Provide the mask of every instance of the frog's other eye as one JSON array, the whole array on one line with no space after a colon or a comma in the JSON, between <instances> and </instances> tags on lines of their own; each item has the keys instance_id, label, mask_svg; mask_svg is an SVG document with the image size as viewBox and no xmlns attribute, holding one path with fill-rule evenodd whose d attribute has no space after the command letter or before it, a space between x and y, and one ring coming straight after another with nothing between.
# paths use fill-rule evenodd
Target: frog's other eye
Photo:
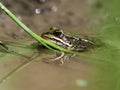
<instances>
[{"instance_id":1,"label":"frog's other eye","mask_svg":"<svg viewBox=\"0 0 120 90\"><path fill-rule=\"evenodd\" d=\"M53 36L54 35L58 37L59 37L64 33L60 30L56 30L53 32Z\"/></svg>"}]
</instances>

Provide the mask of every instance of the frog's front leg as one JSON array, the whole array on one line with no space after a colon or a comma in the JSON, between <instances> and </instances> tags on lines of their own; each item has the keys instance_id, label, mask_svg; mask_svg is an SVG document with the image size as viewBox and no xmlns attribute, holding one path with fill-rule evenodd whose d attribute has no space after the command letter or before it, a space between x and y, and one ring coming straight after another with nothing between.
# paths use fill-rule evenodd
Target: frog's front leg
<instances>
[{"instance_id":1,"label":"frog's front leg","mask_svg":"<svg viewBox=\"0 0 120 90\"><path fill-rule=\"evenodd\" d=\"M65 53L63 52L56 52L55 54L55 58L51 57L53 58L49 58L49 61L48 59L44 60L47 64L48 63L56 62L60 64L64 64L63 58L64 58Z\"/></svg>"},{"instance_id":2,"label":"frog's front leg","mask_svg":"<svg viewBox=\"0 0 120 90\"><path fill-rule=\"evenodd\" d=\"M63 52L56 52L56 58L51 61L58 61L59 64L64 64L64 61L67 60L68 60L76 55L77 54L67 54Z\"/></svg>"},{"instance_id":3,"label":"frog's front leg","mask_svg":"<svg viewBox=\"0 0 120 90\"><path fill-rule=\"evenodd\" d=\"M58 53L56 51L56 58L52 60L55 61L60 61L60 64L64 64L64 60L63 62L64 59L63 59L65 55L65 53L64 52Z\"/></svg>"}]
</instances>

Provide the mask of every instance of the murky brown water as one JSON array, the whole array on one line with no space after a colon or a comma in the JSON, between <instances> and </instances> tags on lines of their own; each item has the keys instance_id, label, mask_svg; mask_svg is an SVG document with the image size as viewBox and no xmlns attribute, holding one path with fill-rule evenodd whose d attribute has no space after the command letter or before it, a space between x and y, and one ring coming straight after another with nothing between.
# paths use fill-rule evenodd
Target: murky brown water
<instances>
[{"instance_id":1,"label":"murky brown water","mask_svg":"<svg viewBox=\"0 0 120 90\"><path fill-rule=\"evenodd\" d=\"M15 0L13 0L8 1L2 1L6 6L30 28L35 32L39 34L40 33L49 29L49 27L56 25L62 27L65 31L80 34L84 34L88 35L92 33L93 32L89 29L91 28L95 25L99 25L99 21L90 19L91 12L90 12L92 5L94 5L96 1L97 0L47 0L46 4L41 4L36 2L33 0L28 1L20 0L13 1ZM97 74L98 74L94 66L94 65L91 64L87 58L85 58L79 56L79 57L75 58L71 58L71 60L65 62L65 64L63 65L47 64L41 61L38 61L31 64L31 65L20 71L5 82L1 84L0 89L3 90L57 90L88 90L98 90L97 86L92 86L93 81L96 77L97 79ZM21 39L23 41L25 37L27 41L28 39L26 38L31 38L23 31L22 31L20 27L15 24L9 17L4 14L2 14L0 18L0 31L1 31L0 35L1 39L0 40L7 41L12 41L12 40L16 41ZM6 70L2 72L6 74L7 74L7 71L10 71L22 62L23 61L19 61L25 58L13 56L8 55L7 58L3 58L3 60L1 56L1 59L5 64L6 62L5 66L1 65L1 70ZM35 9L37 8L42 8L44 11L44 7L49 9L40 14L35 14ZM53 12L48 10L53 6L57 8L57 12ZM28 40L32 40L34 39L30 39ZM32 52L32 49L31 51L28 52ZM46 55L48 54L47 52Z\"/></svg>"}]
</instances>

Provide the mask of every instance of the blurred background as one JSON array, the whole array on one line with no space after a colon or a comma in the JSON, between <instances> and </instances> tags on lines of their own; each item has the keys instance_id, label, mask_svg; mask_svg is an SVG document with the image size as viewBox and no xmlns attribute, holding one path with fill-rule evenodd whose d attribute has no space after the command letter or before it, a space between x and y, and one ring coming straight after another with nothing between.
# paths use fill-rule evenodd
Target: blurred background
<instances>
[{"instance_id":1,"label":"blurred background","mask_svg":"<svg viewBox=\"0 0 120 90\"><path fill-rule=\"evenodd\" d=\"M73 34L77 34L77 35L81 34L89 36L93 36L99 39L106 44L106 47L101 47L86 53L86 57L81 56L77 56L65 62L65 64L63 65L47 64L41 61L41 60L54 54L54 52L47 50L41 50L42 52L37 58L37 61L28 66L14 75L4 83L0 84L0 90L57 90L114 90L120 90L120 82L119 78L120 70L119 64L120 48L119 44L120 30L119 32L120 26L120 15L119 11L120 5L119 7L120 1L118 0L1 0L2 3L13 13L26 25L34 32L39 35L44 32L48 31L51 26L57 26L61 28L66 32ZM28 35L17 25L1 10L0 13L0 40L7 42L13 42L19 44L9 45L12 49L24 55L31 56L37 51L29 48L29 44L35 41ZM26 61L26 58L18 55L9 54L1 51L0 54L0 79L6 75L19 65Z\"/></svg>"}]
</instances>

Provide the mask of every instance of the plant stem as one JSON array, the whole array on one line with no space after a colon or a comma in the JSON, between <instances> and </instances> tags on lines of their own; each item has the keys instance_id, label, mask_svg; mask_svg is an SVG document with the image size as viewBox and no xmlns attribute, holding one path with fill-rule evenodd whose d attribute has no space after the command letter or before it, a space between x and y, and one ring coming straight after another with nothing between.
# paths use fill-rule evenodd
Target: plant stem
<instances>
[{"instance_id":1,"label":"plant stem","mask_svg":"<svg viewBox=\"0 0 120 90\"><path fill-rule=\"evenodd\" d=\"M10 12L2 3L0 3L0 8L27 33L37 41L45 46L48 48L53 50L51 47L53 47L61 51L64 51L64 52L74 53L72 51L65 49L49 41L46 40L39 36L36 33L33 32L17 18L16 16ZM50 46L51 46L51 47Z\"/></svg>"},{"instance_id":2,"label":"plant stem","mask_svg":"<svg viewBox=\"0 0 120 90\"><path fill-rule=\"evenodd\" d=\"M13 14L1 3L0 2L0 7L10 18L14 21L27 33L36 40L40 43L41 43L47 47L47 48L51 48L42 41L44 41L43 38L42 38L33 32L25 25Z\"/></svg>"}]
</instances>

